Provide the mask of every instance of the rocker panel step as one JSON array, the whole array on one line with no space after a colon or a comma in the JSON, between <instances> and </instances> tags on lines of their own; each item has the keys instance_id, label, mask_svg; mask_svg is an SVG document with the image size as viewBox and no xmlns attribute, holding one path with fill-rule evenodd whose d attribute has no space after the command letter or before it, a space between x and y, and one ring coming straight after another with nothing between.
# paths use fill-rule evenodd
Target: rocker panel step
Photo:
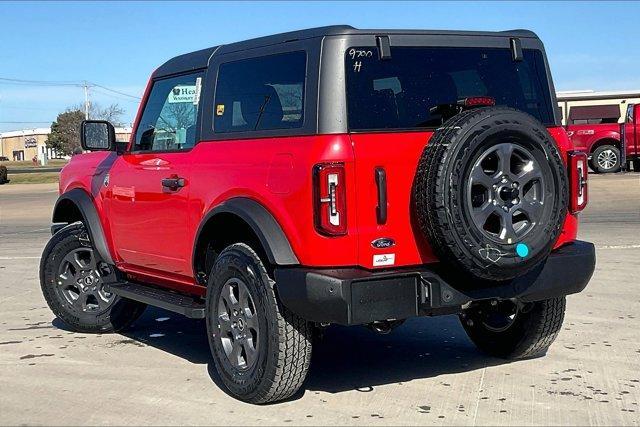
<instances>
[{"instance_id":1,"label":"rocker panel step","mask_svg":"<svg viewBox=\"0 0 640 427\"><path fill-rule=\"evenodd\" d=\"M153 306L162 308L185 316L189 318L200 319L205 318L205 304L193 297L169 291L152 286L129 282L113 284L109 287L111 292L122 297L147 304Z\"/></svg>"}]
</instances>

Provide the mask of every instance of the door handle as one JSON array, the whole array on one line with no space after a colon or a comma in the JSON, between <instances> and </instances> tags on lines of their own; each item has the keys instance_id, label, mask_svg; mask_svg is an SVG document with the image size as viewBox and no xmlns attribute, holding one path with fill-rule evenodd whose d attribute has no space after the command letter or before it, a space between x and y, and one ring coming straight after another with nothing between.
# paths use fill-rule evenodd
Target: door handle
<instances>
[{"instance_id":1,"label":"door handle","mask_svg":"<svg viewBox=\"0 0 640 427\"><path fill-rule=\"evenodd\" d=\"M377 192L378 204L376 208L376 215L378 224L385 224L387 221L387 181L385 168L379 167L375 169L375 179L377 188Z\"/></svg>"},{"instance_id":2,"label":"door handle","mask_svg":"<svg viewBox=\"0 0 640 427\"><path fill-rule=\"evenodd\" d=\"M176 191L180 188L184 187L185 185L185 179L177 176L170 176L172 177L162 179L161 184L162 182L162 187L166 188L172 191Z\"/></svg>"}]
</instances>

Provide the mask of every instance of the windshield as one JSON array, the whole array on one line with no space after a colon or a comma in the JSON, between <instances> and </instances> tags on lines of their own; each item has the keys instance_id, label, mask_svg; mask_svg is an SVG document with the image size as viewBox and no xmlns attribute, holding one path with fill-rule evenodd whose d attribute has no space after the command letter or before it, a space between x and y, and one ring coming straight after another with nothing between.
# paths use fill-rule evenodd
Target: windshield
<instances>
[{"instance_id":1,"label":"windshield","mask_svg":"<svg viewBox=\"0 0 640 427\"><path fill-rule=\"evenodd\" d=\"M529 113L545 124L552 124L554 120L542 51L536 50L523 50L523 61L513 61L511 49L495 48L404 47L392 47L390 59L379 59L377 48L365 47L347 49L346 58L346 77L349 126L350 130L374 130L432 128L442 124L444 118L433 107L445 104L453 104L466 97L488 96L494 98L497 106L507 106Z\"/></svg>"}]
</instances>

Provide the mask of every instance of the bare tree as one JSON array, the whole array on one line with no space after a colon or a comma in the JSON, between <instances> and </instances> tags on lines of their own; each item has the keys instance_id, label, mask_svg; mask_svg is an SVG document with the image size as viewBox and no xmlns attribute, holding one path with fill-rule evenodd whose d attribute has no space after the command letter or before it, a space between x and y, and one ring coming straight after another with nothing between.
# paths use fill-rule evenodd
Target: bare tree
<instances>
[{"instance_id":1,"label":"bare tree","mask_svg":"<svg viewBox=\"0 0 640 427\"><path fill-rule=\"evenodd\" d=\"M111 104L103 108L99 103L89 103L89 119L94 120L104 120L108 121L117 127L123 126L122 117L126 111L118 104ZM79 104L72 107L71 110L77 110L84 111L84 104Z\"/></svg>"},{"instance_id":2,"label":"bare tree","mask_svg":"<svg viewBox=\"0 0 640 427\"><path fill-rule=\"evenodd\" d=\"M193 124L195 121L194 119L195 109L194 105L190 103L172 103L165 106L166 116L166 121L170 123L174 130L186 128Z\"/></svg>"},{"instance_id":3,"label":"bare tree","mask_svg":"<svg viewBox=\"0 0 640 427\"><path fill-rule=\"evenodd\" d=\"M99 104L94 104L93 107L94 111L89 111L90 118L95 119L102 120L106 120L110 122L115 126L123 126L122 117L125 113L124 109L117 104L111 104L104 108L100 108Z\"/></svg>"}]
</instances>

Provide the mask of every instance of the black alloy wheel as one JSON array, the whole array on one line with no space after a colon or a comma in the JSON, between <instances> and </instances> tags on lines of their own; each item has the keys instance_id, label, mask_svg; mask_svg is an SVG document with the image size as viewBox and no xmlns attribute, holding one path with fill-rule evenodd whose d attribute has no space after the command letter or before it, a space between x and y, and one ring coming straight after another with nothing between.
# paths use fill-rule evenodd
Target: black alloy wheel
<instances>
[{"instance_id":1,"label":"black alloy wheel","mask_svg":"<svg viewBox=\"0 0 640 427\"><path fill-rule=\"evenodd\" d=\"M470 176L467 186L467 207L475 225L490 239L500 243L505 242L509 244L516 243L523 239L542 218L545 186L542 168L535 156L525 146L507 142L491 146L480 155L471 169Z\"/></svg>"},{"instance_id":2,"label":"black alloy wheel","mask_svg":"<svg viewBox=\"0 0 640 427\"><path fill-rule=\"evenodd\" d=\"M260 344L259 331L260 329L255 304L246 284L240 278L230 278L223 286L218 299L217 321L219 332L218 332L222 347L226 356L233 367L240 370L247 370L255 364Z\"/></svg>"},{"instance_id":3,"label":"black alloy wheel","mask_svg":"<svg viewBox=\"0 0 640 427\"><path fill-rule=\"evenodd\" d=\"M443 269L461 286L480 286L513 279L529 272L547 258L560 234L566 217L569 198L569 190L566 166L556 142L544 125L529 114L506 107L484 107L463 112L451 118L435 131L425 147L417 169L414 190L416 222L436 255L448 268Z\"/></svg>"},{"instance_id":4,"label":"black alloy wheel","mask_svg":"<svg viewBox=\"0 0 640 427\"><path fill-rule=\"evenodd\" d=\"M98 264L92 247L80 247L69 252L63 259L58 268L57 282L61 293L73 309L80 313L106 311L113 303L116 296L106 290L103 276L109 274L109 268L102 263Z\"/></svg>"},{"instance_id":5,"label":"black alloy wheel","mask_svg":"<svg viewBox=\"0 0 640 427\"><path fill-rule=\"evenodd\" d=\"M145 310L146 304L122 298L108 291L109 284L117 282L118 273L115 266L109 265L103 261L94 247L85 226L78 222L66 226L53 235L43 251L40 266L40 281L43 294L53 313L74 331L88 333L103 333L123 330L130 326Z\"/></svg>"},{"instance_id":6,"label":"black alloy wheel","mask_svg":"<svg viewBox=\"0 0 640 427\"><path fill-rule=\"evenodd\" d=\"M247 402L261 404L287 399L298 391L304 381L310 363L311 351L312 324L290 312L281 304L277 296L277 284L269 275L264 261L253 248L244 243L235 243L222 250L216 260L209 276L206 302L208 339L216 370L227 390L233 396Z\"/></svg>"}]
</instances>

